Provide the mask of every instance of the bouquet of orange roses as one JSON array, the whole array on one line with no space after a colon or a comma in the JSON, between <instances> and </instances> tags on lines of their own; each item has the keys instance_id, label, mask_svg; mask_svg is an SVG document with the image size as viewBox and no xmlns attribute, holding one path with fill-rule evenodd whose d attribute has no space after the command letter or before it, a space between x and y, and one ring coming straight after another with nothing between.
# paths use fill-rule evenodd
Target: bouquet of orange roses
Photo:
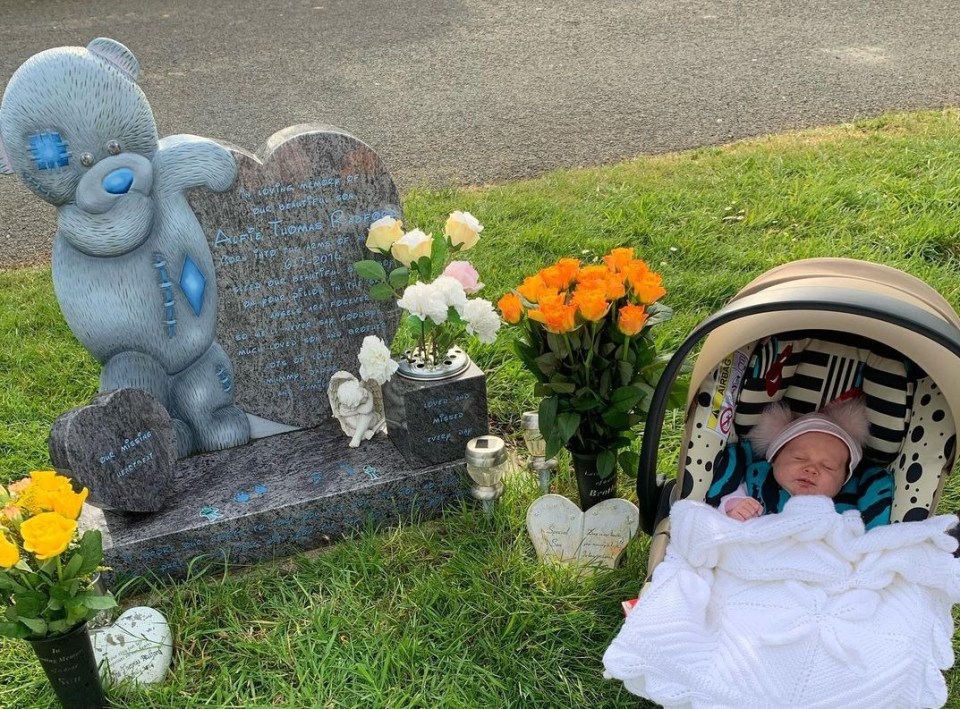
<instances>
[{"instance_id":1,"label":"bouquet of orange roses","mask_svg":"<svg viewBox=\"0 0 960 709\"><path fill-rule=\"evenodd\" d=\"M637 455L627 449L636 435L632 428L639 423L667 358L658 355L650 328L672 316L671 310L657 301L666 293L661 276L635 257L632 248L615 248L598 263L585 265L576 259L564 258L525 279L517 289L499 299L498 306L504 320L523 329L515 348L522 360L537 379L536 394L544 397L539 405L539 426L547 444L546 457L554 456L563 446L575 454L596 456L596 472L601 479L612 479L617 463L630 474L636 473Z\"/></svg>"},{"instance_id":2,"label":"bouquet of orange roses","mask_svg":"<svg viewBox=\"0 0 960 709\"><path fill-rule=\"evenodd\" d=\"M112 596L98 594L91 590L93 575L99 570L103 555L101 532L89 529L80 537L77 532L77 519L89 491L75 492L69 480L49 470L32 472L30 476L0 489L0 600L5 601L6 610L0 621L0 636L35 640L61 635L94 616L98 611L115 607L116 602Z\"/></svg>"}]
</instances>

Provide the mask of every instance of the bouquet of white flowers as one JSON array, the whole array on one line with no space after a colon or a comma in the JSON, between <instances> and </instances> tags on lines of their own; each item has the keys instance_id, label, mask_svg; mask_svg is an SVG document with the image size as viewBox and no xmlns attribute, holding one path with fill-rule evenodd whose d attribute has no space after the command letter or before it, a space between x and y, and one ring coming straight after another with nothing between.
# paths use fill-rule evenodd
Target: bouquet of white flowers
<instances>
[{"instance_id":1,"label":"bouquet of white flowers","mask_svg":"<svg viewBox=\"0 0 960 709\"><path fill-rule=\"evenodd\" d=\"M471 249L478 241L483 227L475 217L467 212L455 211L449 215L442 235L434 236L417 229L404 233L402 221L386 216L370 224L366 245L369 250L392 257L396 265L388 272L381 263L371 259L355 262L354 267L358 275L371 281L370 295L373 300L396 299L398 306L406 312L405 323L417 341L417 347L401 355L411 364L428 369L438 366L446 358L448 351L465 334L475 336L482 343L494 343L501 322L490 300L471 297L483 287L476 269L466 260L448 260L449 256ZM385 383L397 368L386 345L377 337L366 337L359 353L361 379Z\"/></svg>"}]
</instances>

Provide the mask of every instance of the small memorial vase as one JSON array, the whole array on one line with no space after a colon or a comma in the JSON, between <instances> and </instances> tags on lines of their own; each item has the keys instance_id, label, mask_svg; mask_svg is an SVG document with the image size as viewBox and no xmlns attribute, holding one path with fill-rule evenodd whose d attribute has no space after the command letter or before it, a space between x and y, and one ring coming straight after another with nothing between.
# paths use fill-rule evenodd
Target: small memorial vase
<instances>
[{"instance_id":1,"label":"small memorial vase","mask_svg":"<svg viewBox=\"0 0 960 709\"><path fill-rule=\"evenodd\" d=\"M87 626L85 621L64 634L42 639L29 641L55 693L64 709L99 709L108 706L102 688L101 680Z\"/></svg>"},{"instance_id":2,"label":"small memorial vase","mask_svg":"<svg viewBox=\"0 0 960 709\"><path fill-rule=\"evenodd\" d=\"M400 359L398 372L382 387L388 436L411 467L420 468L462 459L467 442L488 432L485 375L459 347L449 349L445 358L435 361L420 357L418 351L409 351Z\"/></svg>"},{"instance_id":3,"label":"small memorial vase","mask_svg":"<svg viewBox=\"0 0 960 709\"><path fill-rule=\"evenodd\" d=\"M597 468L598 453L583 453L570 450L580 499L580 506L584 512L603 500L615 498L617 494L617 478L616 471L606 477L600 477Z\"/></svg>"}]
</instances>

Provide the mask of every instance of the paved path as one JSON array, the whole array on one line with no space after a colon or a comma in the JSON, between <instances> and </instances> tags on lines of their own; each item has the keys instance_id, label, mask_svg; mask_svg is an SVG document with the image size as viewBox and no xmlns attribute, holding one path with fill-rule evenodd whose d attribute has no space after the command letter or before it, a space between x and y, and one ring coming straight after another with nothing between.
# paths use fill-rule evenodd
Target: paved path
<instances>
[{"instance_id":1,"label":"paved path","mask_svg":"<svg viewBox=\"0 0 960 709\"><path fill-rule=\"evenodd\" d=\"M185 2L177 0L45 0L41 3L0 0L0 86L30 55L52 46L85 44L95 36L108 35L127 44L141 60L143 87L153 106L161 135L187 131L256 149L272 132L291 124L317 120L348 129L380 152L400 186L489 183L537 174L554 167L609 163L626 157L725 142L735 138L874 115L890 110L960 104L960 4L953 0L879 1L683 0L319 0ZM48 261L54 213L8 176L0 181L0 267Z\"/></svg>"}]
</instances>

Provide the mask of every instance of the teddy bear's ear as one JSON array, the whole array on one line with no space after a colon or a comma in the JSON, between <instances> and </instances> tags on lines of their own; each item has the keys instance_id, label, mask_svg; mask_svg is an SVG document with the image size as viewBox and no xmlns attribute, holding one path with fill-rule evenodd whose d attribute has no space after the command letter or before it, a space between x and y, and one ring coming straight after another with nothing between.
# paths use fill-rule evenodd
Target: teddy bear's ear
<instances>
[{"instance_id":1,"label":"teddy bear's ear","mask_svg":"<svg viewBox=\"0 0 960 709\"><path fill-rule=\"evenodd\" d=\"M133 81L137 81L139 74L139 62L134 55L126 46L112 39L101 37L95 39L88 44L87 49L92 53L114 66Z\"/></svg>"},{"instance_id":2,"label":"teddy bear's ear","mask_svg":"<svg viewBox=\"0 0 960 709\"><path fill-rule=\"evenodd\" d=\"M3 142L2 136L0 136L0 174L14 174L12 162L9 157Z\"/></svg>"}]
</instances>

